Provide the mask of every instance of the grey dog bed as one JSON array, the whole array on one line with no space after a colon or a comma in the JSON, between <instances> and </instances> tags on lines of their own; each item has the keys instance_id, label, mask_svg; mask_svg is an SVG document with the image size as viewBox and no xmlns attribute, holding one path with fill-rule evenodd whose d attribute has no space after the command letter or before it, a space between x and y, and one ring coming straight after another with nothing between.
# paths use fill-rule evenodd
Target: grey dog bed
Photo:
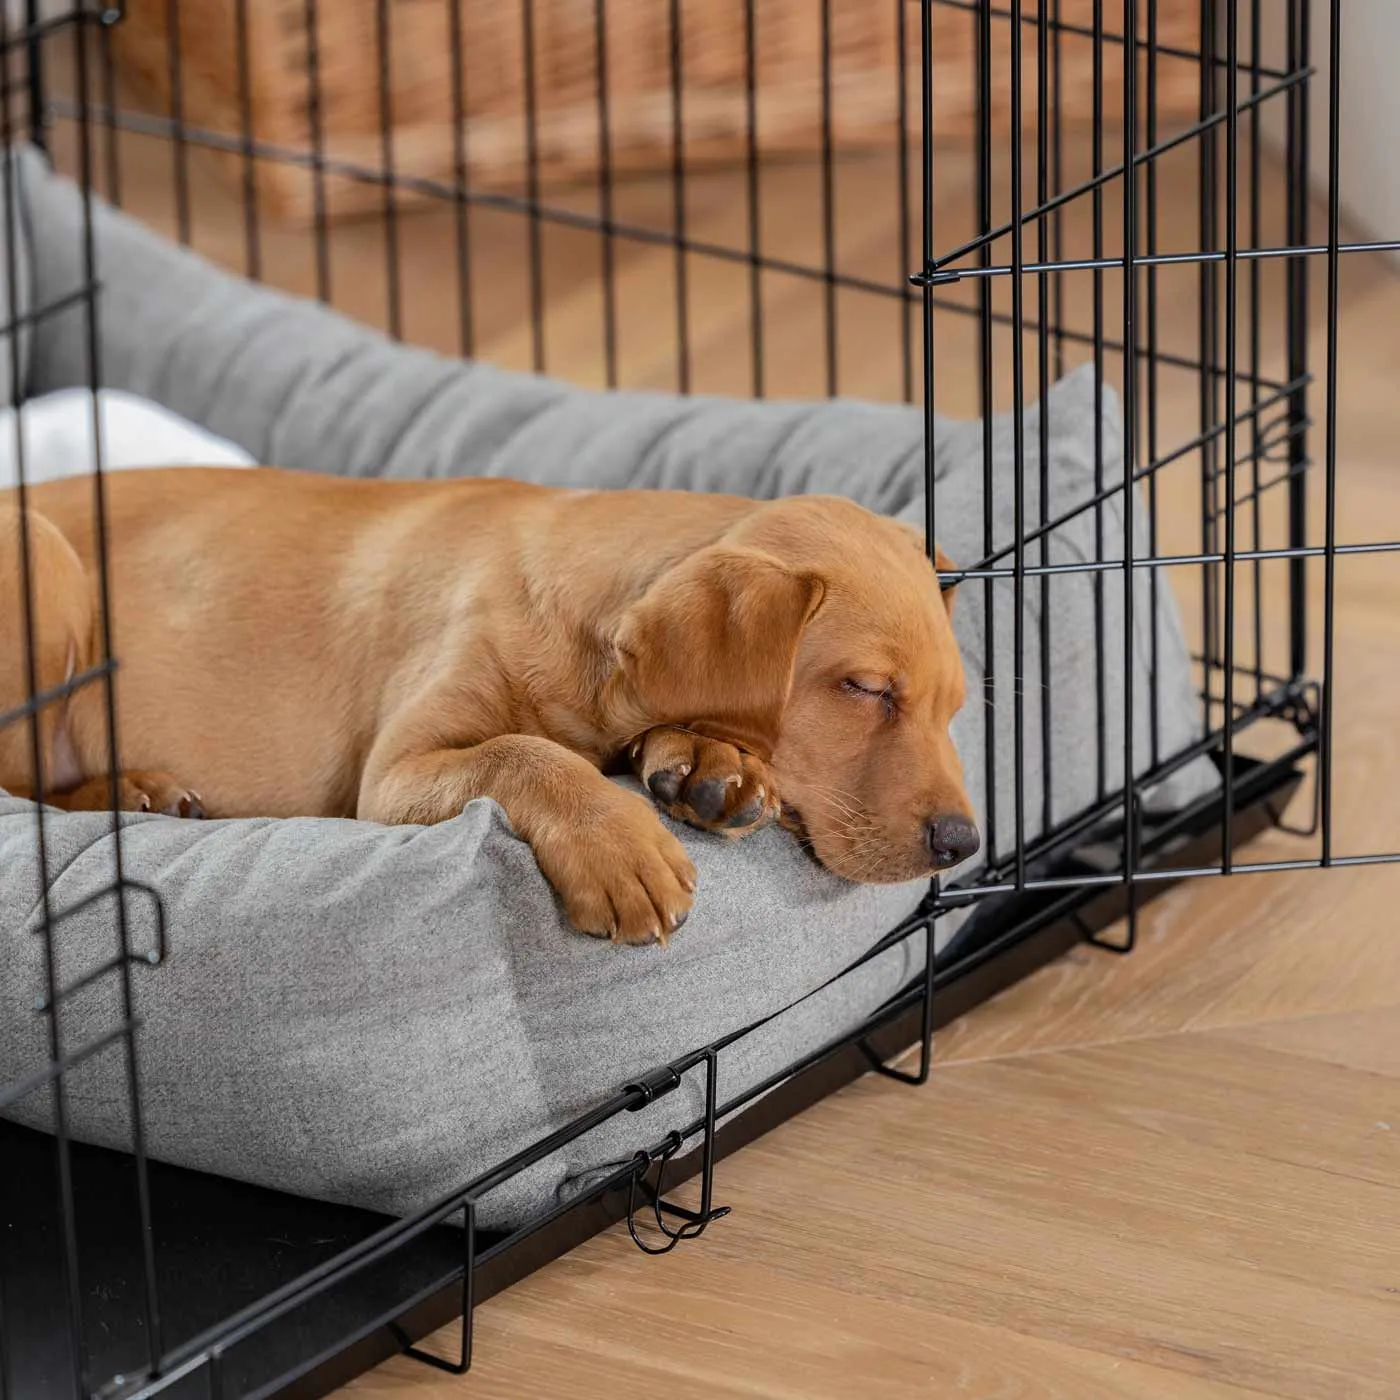
<instances>
[{"instance_id":1,"label":"grey dog bed","mask_svg":"<svg viewBox=\"0 0 1400 1400\"><path fill-rule=\"evenodd\" d=\"M181 822L137 816L123 822L126 874L159 891L170 919L167 960L134 972L147 1144L156 1158L309 1195L403 1214L447 1192L570 1120L646 1070L778 1011L827 982L918 907L926 886L851 887L815 866L785 833L770 829L736 845L683 829L701 878L696 911L669 949L621 950L571 933L530 855L492 802L479 801L437 828L390 828L339 820ZM246 285L102 206L95 207L103 383L147 397L279 466L368 476L502 475L561 485L733 491L758 497L826 490L911 520L922 520L922 417L917 410L852 403L759 404L645 393L599 394L400 347L317 306ZM1025 707L1027 834L1040 830L1040 703L1051 692L1056 821L1083 811L1097 793L1093 591L1088 577L1061 575L1051 581L1052 674L1042 678L1034 643L1019 666ZM33 806L0 794L0 1085L41 1067L47 1052L45 1017L33 1009L43 983ZM855 1024L916 975L923 950L917 938L880 956L727 1050L720 1061L723 1097L756 1083ZM964 586L955 612L971 697L954 730L977 811L984 811L984 747L995 744L1002 849L1012 833L1013 616L1010 584L996 584L996 685L985 686L982 586ZM681 1090L578 1141L485 1199L483 1224L518 1222L597 1168L657 1142L700 1111L703 1087L695 1074ZM82 286L81 200L29 152L19 158L21 310L53 305ZM1093 493L1094 381L1080 371L1025 415L1028 461L1048 434L1053 515ZM982 425L940 421L935 435L939 539L955 560L982 556ZM74 909L112 877L112 842L105 816L49 814L46 833L54 909ZM121 1146L129 1141L121 1057L107 1050L67 1077L68 1126L80 1139ZM1156 617L1162 752L1179 751L1198 736L1187 655L1170 592L1160 589ZM77 309L39 319L19 348L30 395L86 382L85 320ZM73 981L114 953L112 905L102 901L63 919L55 939L62 981ZM1123 709L1122 577L1105 578L1108 785L1121 781ZM61 1037L70 1049L110 1031L118 1016L111 977L61 1004ZM1012 540L1011 423L994 424L994 532L999 545ZM1093 518L1086 513L1050 536L1049 560L1067 564L1093 558ZM1145 576L1136 594L1135 691L1148 694L1152 603ZM1122 477L1122 439L1115 401L1105 393L1106 479ZM1213 774L1197 765L1153 798L1171 804L1201 793ZM47 1124L48 1096L36 1093L10 1110L20 1122ZM1106 557L1121 551L1121 506L1105 508ZM152 946L152 911L137 899L133 942ZM1140 765L1149 755L1147 706L1137 707L1135 730ZM1037 637L1039 585L1027 589L1027 637ZM1039 517L1034 469L1026 473L1026 519Z\"/></svg>"}]
</instances>

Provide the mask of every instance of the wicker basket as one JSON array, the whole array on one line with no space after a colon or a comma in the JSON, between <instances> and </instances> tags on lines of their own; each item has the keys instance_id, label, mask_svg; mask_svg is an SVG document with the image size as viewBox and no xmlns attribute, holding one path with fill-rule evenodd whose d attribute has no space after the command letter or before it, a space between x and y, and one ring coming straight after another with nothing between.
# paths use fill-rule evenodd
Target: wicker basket
<instances>
[{"instance_id":1,"label":"wicker basket","mask_svg":"<svg viewBox=\"0 0 1400 1400\"><path fill-rule=\"evenodd\" d=\"M396 173L447 184L454 180L452 31L460 30L468 179L476 189L519 190L527 164L523 0L276 0L243 0L246 45L240 50L235 0L128 0L125 20L116 27L115 54L124 79L158 112L171 113L169 15L178 14L181 115L185 123L239 143L248 129L256 142L305 157L312 151L313 113L319 110L322 151L332 167L382 171L386 165L382 120L387 113ZM596 177L598 161L596 0L532 0L536 152L540 185ZM830 0L832 139L838 151L890 144L898 121L898 22L907 22L910 130L917 140L919 91L919 5ZM665 168L672 154L671 7L665 0L612 0L605 6L612 162L617 171ZM684 152L688 165L742 158L747 133L745 0L684 0L680 5ZM821 13L818 0L755 0L757 127L764 157L811 153L821 147ZM976 15L965 8L934 6L936 129L941 134L965 134L973 123ZM312 213L314 178L308 166L258 160L260 194L269 213L297 220ZM1064 123L1085 122L1091 115L1092 44L1069 33L1061 41ZM1196 64L1165 59L1160 70L1159 108L1166 118L1190 113L1198 101ZM331 217L381 208L383 193L374 183L332 174L323 187ZM1190 49L1198 33L1196 0L1160 0L1161 43ZM1004 130L1009 107L1009 25L994 21L994 120ZM1106 118L1121 117L1121 47L1106 45ZM1035 29L1025 26L1026 122L1035 114ZM1059 0L1065 24L1088 26L1094 0ZM309 82L308 10L316 16L316 85ZM1105 8L1110 29L1123 14L1111 1ZM247 53L246 82L240 80L240 51Z\"/></svg>"}]
</instances>

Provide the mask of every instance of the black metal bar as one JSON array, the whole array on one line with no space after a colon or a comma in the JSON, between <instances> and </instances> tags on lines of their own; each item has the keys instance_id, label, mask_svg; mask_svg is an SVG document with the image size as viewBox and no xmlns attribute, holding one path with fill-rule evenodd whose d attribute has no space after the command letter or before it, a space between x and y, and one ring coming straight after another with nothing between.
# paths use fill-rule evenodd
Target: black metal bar
<instances>
[{"instance_id":1,"label":"black metal bar","mask_svg":"<svg viewBox=\"0 0 1400 1400\"><path fill-rule=\"evenodd\" d=\"M925 549L931 561L935 560L937 541L935 459L936 421L935 342L934 325L935 303L932 284L926 280L919 290L921 298L924 499L925 503ZM927 272L932 266L935 230L934 180L934 142L932 0L921 0L920 15L921 89L921 266Z\"/></svg>"},{"instance_id":2,"label":"black metal bar","mask_svg":"<svg viewBox=\"0 0 1400 1400\"><path fill-rule=\"evenodd\" d=\"M605 381L610 389L618 385L618 340L615 237L613 232L614 204L606 0L595 0L594 31L598 136L598 194L601 229L600 247L603 317L602 321Z\"/></svg>"},{"instance_id":3,"label":"black metal bar","mask_svg":"<svg viewBox=\"0 0 1400 1400\"><path fill-rule=\"evenodd\" d=\"M122 1022L92 1041L59 1055L53 1055L40 1069L0 1089L0 1110L18 1102L46 1086L58 1088L67 1072L122 1041L133 1027L128 1022ZM61 1136L57 1131L54 1136L63 1146L71 1142L65 1131ZM61 1185L60 1189L71 1204L71 1185Z\"/></svg>"},{"instance_id":4,"label":"black metal bar","mask_svg":"<svg viewBox=\"0 0 1400 1400\"><path fill-rule=\"evenodd\" d=\"M1226 4L1226 183L1225 196L1226 240L1224 324L1226 371L1224 386L1226 424L1234 424L1237 418L1238 386L1236 375L1238 360L1239 137L1238 84L1238 5ZM1236 484L1238 441L1234 427L1224 434L1226 508L1224 513L1225 541L1223 620L1224 711L1223 716L1223 781L1226 791L1233 790L1235 767L1234 736L1234 700L1236 637ZM1233 856L1233 813L1228 808L1223 814L1221 856L1223 873L1229 874Z\"/></svg>"},{"instance_id":5,"label":"black metal bar","mask_svg":"<svg viewBox=\"0 0 1400 1400\"><path fill-rule=\"evenodd\" d=\"M1160 454L1159 269L1150 265L1146 269L1145 336L1146 405L1145 418L1145 460L1155 462ZM1161 709L1159 684L1161 640L1159 573L1154 570L1149 573L1149 602L1151 613L1149 684L1151 767L1161 761ZM1146 146L1150 151L1158 141L1159 20L1157 0L1147 0ZM1158 252L1159 182L1158 160L1146 163L1145 219L1146 253L1149 258ZM1148 556L1155 557L1159 551L1158 524L1159 511L1158 474L1153 472L1147 480ZM1261 411L1256 399L1255 412Z\"/></svg>"},{"instance_id":6,"label":"black metal bar","mask_svg":"<svg viewBox=\"0 0 1400 1400\"><path fill-rule=\"evenodd\" d=\"M1182 253L1160 253L1138 257L1139 268L1193 266L1218 269L1227 260L1224 250L1206 251L1196 250ZM1121 268L1121 259L1110 255L1097 258L1062 259L1058 262L1025 264L1024 273L1113 271ZM1267 247L1258 249L1240 248L1237 252L1237 262L1246 262L1314 257L1324 259L1330 253L1326 244L1312 247ZM978 267L936 272L931 279L936 286L948 286L967 281L1010 277L1012 270L1009 264L989 264ZM1342 242L1338 250L1341 255L1370 255L1400 252L1400 242L1373 241L1364 243ZM1122 349L1119 341L1105 340L1105 350ZM1224 373L1223 368L1217 364L1211 367L1216 377ZM1197 367L1199 362L1191 361L1189 367Z\"/></svg>"},{"instance_id":7,"label":"black metal bar","mask_svg":"<svg viewBox=\"0 0 1400 1400\"><path fill-rule=\"evenodd\" d=\"M1194 250L1180 253L1158 253L1150 257L1143 256L1138 259L1139 267L1194 267L1218 268L1226 262L1225 250ZM1328 245L1295 247L1278 246L1253 249L1242 247L1237 250L1236 262L1247 262L1309 258L1325 259L1330 253ZM1121 268L1121 259L1109 255L1099 258L1065 259L1047 264L1025 264L1024 273L1109 271ZM1012 270L1009 264L990 264L986 266L936 272L931 279L936 286L947 286L966 281L1010 277ZM1338 253L1343 256L1400 253L1400 241L1343 242L1339 244ZM1105 340L1105 349L1121 349L1120 343L1114 340ZM1225 372L1217 363L1211 369L1217 377ZM1197 367L1199 362L1191 361L1189 367Z\"/></svg>"},{"instance_id":8,"label":"black metal bar","mask_svg":"<svg viewBox=\"0 0 1400 1400\"><path fill-rule=\"evenodd\" d=\"M24 702L0 713L0 729L16 721L37 715L44 707L70 697L85 687L110 675L116 668L117 663L112 659L106 659L93 666L74 673L69 679L54 686L33 691Z\"/></svg>"},{"instance_id":9,"label":"black metal bar","mask_svg":"<svg viewBox=\"0 0 1400 1400\"><path fill-rule=\"evenodd\" d=\"M462 356L467 359L474 354L475 344L471 265L470 203L465 196L470 177L467 141L468 118L464 68L464 36L462 16L462 0L449 0L448 15L449 73L452 114L452 153L455 187L464 193L454 199L455 260L458 295L459 345ZM600 112L605 111L605 90L602 85L602 59L600 55ZM603 0L599 0L600 13Z\"/></svg>"},{"instance_id":10,"label":"black metal bar","mask_svg":"<svg viewBox=\"0 0 1400 1400\"><path fill-rule=\"evenodd\" d=\"M112 44L112 28L121 14L115 7L104 11L98 30L103 104L109 109L116 107L116 78ZM105 197L113 207L120 208L122 203L122 186L118 129L107 121L103 126L105 137ZM30 3L37 9L38 0L25 0ZM33 64L35 55L32 51L28 62ZM31 68L31 81L35 71ZM46 112L41 119L47 120ZM39 85L42 90L42 79Z\"/></svg>"},{"instance_id":11,"label":"black metal bar","mask_svg":"<svg viewBox=\"0 0 1400 1400\"><path fill-rule=\"evenodd\" d=\"M7 1341L8 1329L6 1318L6 1305L4 1295L4 1290L0 1290L0 1400L10 1400L11 1392L9 1380L11 1366Z\"/></svg>"},{"instance_id":12,"label":"black metal bar","mask_svg":"<svg viewBox=\"0 0 1400 1400\"><path fill-rule=\"evenodd\" d=\"M1325 559L1329 551L1325 546L1267 548L1258 551L1236 550L1234 557L1237 563L1265 562L1301 559ZM1179 554L1135 559L1134 570L1149 570L1176 567L1222 565L1227 557L1222 551L1208 553ZM1042 566L1028 564L1025 571L1028 577L1116 572L1123 568L1120 560L1106 560ZM1400 553L1400 540L1350 545L1337 544L1330 552L1341 558ZM990 579L1013 579L1013 568L949 570L943 577L949 583Z\"/></svg>"},{"instance_id":13,"label":"black metal bar","mask_svg":"<svg viewBox=\"0 0 1400 1400\"><path fill-rule=\"evenodd\" d=\"M1335 682L1338 427L1340 328L1341 115L1342 109L1341 0L1330 0L1328 206L1326 426L1325 452L1323 681L1321 703L1318 781L1321 793L1321 843L1323 867L1334 864L1334 784L1333 751L1336 695Z\"/></svg>"},{"instance_id":14,"label":"black metal bar","mask_svg":"<svg viewBox=\"0 0 1400 1400\"><path fill-rule=\"evenodd\" d=\"M1264 544L1261 499L1261 464L1263 424L1257 415L1257 405L1263 391L1259 381L1262 356L1262 263L1253 259L1249 264L1249 382L1251 405L1256 414L1251 427L1252 450L1251 471L1251 547L1258 550ZM1259 247L1263 240L1261 200L1262 131L1260 110L1257 104L1249 111L1249 247ZM1255 563L1252 574L1253 631L1256 693L1263 689L1264 643L1263 565ZM1250 0L1251 70L1258 64L1261 46L1262 0ZM1250 98L1257 98L1262 87L1258 73L1251 71Z\"/></svg>"},{"instance_id":15,"label":"black metal bar","mask_svg":"<svg viewBox=\"0 0 1400 1400\"><path fill-rule=\"evenodd\" d=\"M1287 186L1286 241L1305 246L1309 238L1310 202L1309 172L1311 151L1310 87L1303 85L1291 92L1287 109L1286 150ZM1307 427L1309 416L1307 385L1300 377L1290 405L1290 421L1300 429L1293 440L1290 464L1297 469L1289 490L1289 543L1299 547L1307 543L1307 488L1303 470L1308 459ZM1287 333L1290 376L1296 368L1306 372L1309 362L1309 265L1306 257L1295 257L1288 262L1288 300ZM1300 678L1308 667L1308 637L1307 614L1308 582L1306 561L1300 558L1289 566L1290 670ZM1311 0L1290 0L1288 18L1288 60L1291 65L1311 66Z\"/></svg>"},{"instance_id":16,"label":"black metal bar","mask_svg":"<svg viewBox=\"0 0 1400 1400\"><path fill-rule=\"evenodd\" d=\"M688 271L687 252L685 244L687 222L686 211L686 173L685 168L683 17L681 0L669 0L671 136L671 174L673 207L675 310L677 346L676 382L679 393L689 394L691 385Z\"/></svg>"},{"instance_id":17,"label":"black metal bar","mask_svg":"<svg viewBox=\"0 0 1400 1400\"><path fill-rule=\"evenodd\" d=\"M1053 76L1054 98L1052 164L1052 182L1056 197L1064 191L1063 112L1063 65L1061 11L1061 0L1051 0L1051 21L1054 35L1053 52ZM1067 336L1064 320L1064 279L1062 274L1056 273L1053 284L1055 352L1055 376L1057 380L1064 376L1066 369L1065 349ZM1064 243L1064 209L1062 205L1052 211L1052 259L1058 263L1063 255ZM1047 201L1041 201L1041 208L1045 207ZM1043 214L1036 217L1043 220Z\"/></svg>"},{"instance_id":18,"label":"black metal bar","mask_svg":"<svg viewBox=\"0 0 1400 1400\"><path fill-rule=\"evenodd\" d=\"M181 51L180 0L166 0L168 105L170 126L172 168L176 214L177 237L183 246L191 242L191 213L188 177L188 159L183 119L183 88ZM79 104L86 106L86 98L80 95Z\"/></svg>"},{"instance_id":19,"label":"black metal bar","mask_svg":"<svg viewBox=\"0 0 1400 1400\"><path fill-rule=\"evenodd\" d=\"M831 0L820 0L820 134L822 261L824 284L823 311L823 340L825 356L825 392L829 399L838 394L839 365L837 338L836 238L835 225L835 186L832 118L832 65Z\"/></svg>"},{"instance_id":20,"label":"black metal bar","mask_svg":"<svg viewBox=\"0 0 1400 1400\"><path fill-rule=\"evenodd\" d=\"M755 20L755 0L745 0L743 7L743 130L745 158L745 188L748 199L749 229L749 353L753 377L753 398L763 399L763 218L759 200L760 187L759 114L759 53ZM902 303L906 309L910 299L906 296Z\"/></svg>"},{"instance_id":21,"label":"black metal bar","mask_svg":"<svg viewBox=\"0 0 1400 1400\"><path fill-rule=\"evenodd\" d=\"M331 282L330 245L327 202L320 63L318 0L305 0L303 19L306 39L307 117L312 195L313 239L315 249L317 298L324 303L330 304L332 287Z\"/></svg>"},{"instance_id":22,"label":"black metal bar","mask_svg":"<svg viewBox=\"0 0 1400 1400\"><path fill-rule=\"evenodd\" d=\"M1123 761L1124 807L1123 876L1127 894L1126 938L1118 946L1123 952L1133 951L1137 937L1138 903L1134 878L1138 864L1138 825L1140 794L1136 779L1135 744L1136 578L1133 571L1136 558L1136 488L1132 480L1138 423L1137 308L1137 295L1138 185L1134 158L1138 123L1138 67L1137 0L1124 0L1124 27L1129 40L1124 52L1124 169L1128 172L1123 181L1123 253L1122 286L1125 353L1122 396L1123 444L1123 646L1124 754Z\"/></svg>"},{"instance_id":23,"label":"black metal bar","mask_svg":"<svg viewBox=\"0 0 1400 1400\"><path fill-rule=\"evenodd\" d=\"M898 153L897 206L898 212L898 265L900 281L905 278L912 263L911 230L911 201L909 169L908 32L908 7L902 3L893 7L896 30L896 60L898 91L896 134ZM900 301L901 388L904 401L912 404L914 395L912 302L906 297ZM748 15L752 15L752 0L748 0Z\"/></svg>"},{"instance_id":24,"label":"black metal bar","mask_svg":"<svg viewBox=\"0 0 1400 1400\"><path fill-rule=\"evenodd\" d=\"M995 547L994 528L996 487L994 476L994 447L992 431L994 412L994 347L992 289L988 281L978 287L979 341L980 345L978 399L982 430L982 482L983 550L989 555ZM984 234L991 228L993 159L991 122L993 89L990 9L979 9L975 50L977 133L977 229ZM988 861L993 862L998 851L995 710L996 679L995 604L992 580L983 583L984 635L983 673L986 699L992 702L981 706L984 747L984 838ZM983 266L990 266L990 244L983 242L978 253ZM1020 334L1020 326L1012 326L1013 334Z\"/></svg>"},{"instance_id":25,"label":"black metal bar","mask_svg":"<svg viewBox=\"0 0 1400 1400\"><path fill-rule=\"evenodd\" d=\"M765 385L762 284L761 173L757 99L758 84L755 0L745 0L745 116L746 188L748 228L749 292L749 319L751 355L752 392L755 399L763 399ZM906 311L910 303L908 297L901 299Z\"/></svg>"},{"instance_id":26,"label":"black metal bar","mask_svg":"<svg viewBox=\"0 0 1400 1400\"><path fill-rule=\"evenodd\" d=\"M1104 268L1095 267L1092 274L1092 353L1094 372L1093 412L1094 494L1094 559L1103 561L1105 553L1105 523L1102 501L1105 483L1104 400L1105 348ZM1093 256L1096 261L1104 259L1104 119L1104 69L1103 0L1093 0L1092 121L1092 171L1094 178L1091 191ZM1102 800L1108 788L1107 717L1107 695L1104 575L1096 574L1092 580L1095 646L1094 689L1096 785L1097 796ZM1125 441L1125 453L1132 455Z\"/></svg>"},{"instance_id":27,"label":"black metal bar","mask_svg":"<svg viewBox=\"0 0 1400 1400\"><path fill-rule=\"evenodd\" d=\"M542 214L540 210L540 178L538 136L538 103L535 42L534 0L521 0L523 114L526 163L526 202L528 210L527 239L529 282L529 310L531 327L532 367L536 373L544 372L546 365L544 315L544 275Z\"/></svg>"},{"instance_id":28,"label":"black metal bar","mask_svg":"<svg viewBox=\"0 0 1400 1400\"><path fill-rule=\"evenodd\" d=\"M1050 508L1050 417L1049 400L1051 373L1049 332L1051 280L1045 273L1037 275L1038 401L1040 406L1038 452L1039 523L1043 532L1039 540L1039 560L1042 565L1050 564L1049 516ZM1054 761L1053 720L1053 650L1050 576L1043 575L1039 591L1039 697L1041 764L1041 828L1048 831L1053 824ZM1038 8L1037 46L1037 204L1044 205L1049 199L1051 169L1050 146L1050 25L1043 1ZM1049 261L1051 220L1037 219L1037 258L1042 263Z\"/></svg>"},{"instance_id":29,"label":"black metal bar","mask_svg":"<svg viewBox=\"0 0 1400 1400\"><path fill-rule=\"evenodd\" d=\"M401 265L398 234L397 192L392 179L395 169L394 117L392 63L392 20L389 0L376 0L376 48L378 64L378 110L381 166L387 177L383 188L382 217L385 257L387 316L387 330L394 340L402 339L402 303L400 283Z\"/></svg>"},{"instance_id":30,"label":"black metal bar","mask_svg":"<svg viewBox=\"0 0 1400 1400\"><path fill-rule=\"evenodd\" d=\"M1026 816L1025 769L1025 617L1026 595L1025 492L1025 380L1023 238L1024 169L1023 152L1023 51L1021 29L1022 0L1010 0L1012 31L1010 58L1010 194L1012 214L1012 396L1014 564L1013 575L1013 788L1016 882L1023 886L1027 875L1025 856ZM990 418L984 418L984 435L991 440Z\"/></svg>"},{"instance_id":31,"label":"black metal bar","mask_svg":"<svg viewBox=\"0 0 1400 1400\"><path fill-rule=\"evenodd\" d=\"M235 47L239 118L242 143L242 192L245 251L245 272L248 278L255 281L261 278L260 223L258 213L257 167L253 151L254 121L251 68L249 51L248 0L235 0Z\"/></svg>"},{"instance_id":32,"label":"black metal bar","mask_svg":"<svg viewBox=\"0 0 1400 1400\"><path fill-rule=\"evenodd\" d=\"M47 135L45 117L44 56L41 28L40 0L25 0L23 27L28 108L28 139L39 151L47 151ZM4 44L0 46L0 51L7 55L10 50L10 35L6 32Z\"/></svg>"},{"instance_id":33,"label":"black metal bar","mask_svg":"<svg viewBox=\"0 0 1400 1400\"><path fill-rule=\"evenodd\" d=\"M1215 376L1203 371L1199 383L1199 407L1201 438L1200 471L1201 555L1215 554L1215 520L1219 504L1215 500L1216 454ZM1199 244L1204 251L1216 247L1216 145L1213 125L1208 136L1200 142L1198 166ZM1213 570L1209 566L1202 568L1202 632L1205 669L1202 691L1203 727L1209 732L1214 721L1211 700L1212 671L1216 668L1216 594ZM1218 304L1218 286L1213 264L1201 263L1198 277L1199 353L1202 366L1216 364L1215 326ZM1214 113L1214 63L1202 65L1200 72L1200 112L1203 125ZM1201 0L1200 10L1203 48L1214 55L1216 16L1214 0Z\"/></svg>"}]
</instances>

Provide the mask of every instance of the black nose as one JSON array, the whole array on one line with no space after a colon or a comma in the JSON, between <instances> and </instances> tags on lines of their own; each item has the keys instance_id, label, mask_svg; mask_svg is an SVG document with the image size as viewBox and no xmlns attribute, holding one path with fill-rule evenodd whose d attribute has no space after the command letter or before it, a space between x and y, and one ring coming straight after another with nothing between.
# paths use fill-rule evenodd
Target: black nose
<instances>
[{"instance_id":1,"label":"black nose","mask_svg":"<svg viewBox=\"0 0 1400 1400\"><path fill-rule=\"evenodd\" d=\"M925 842L934 864L942 869L956 866L974 855L980 847L980 838L976 827L965 817L955 815L930 818L925 825Z\"/></svg>"}]
</instances>

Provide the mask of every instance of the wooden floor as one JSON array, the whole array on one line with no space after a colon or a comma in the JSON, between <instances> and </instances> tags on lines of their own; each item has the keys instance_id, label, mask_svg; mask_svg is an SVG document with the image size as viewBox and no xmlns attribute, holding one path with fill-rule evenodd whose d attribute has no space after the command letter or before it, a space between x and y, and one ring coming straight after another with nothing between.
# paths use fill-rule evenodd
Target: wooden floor
<instances>
[{"instance_id":1,"label":"wooden floor","mask_svg":"<svg viewBox=\"0 0 1400 1400\"><path fill-rule=\"evenodd\" d=\"M734 1210L697 1244L648 1260L614 1229L479 1310L474 1371L455 1381L400 1359L350 1386L354 1400L711 1397L978 1396L1205 1400L1248 1395L1393 1400L1400 1390L1400 870L1385 867L1205 880L1176 890L1145 914L1139 951L1125 960L1084 948L942 1033L932 1082L918 1091L868 1077L721 1164L717 1195ZM1400 559L1351 559L1338 566L1336 809L1337 852L1400 848ZM1354 541L1400 535L1400 477L1395 464L1400 377L1400 279L1370 258L1349 264L1344 279L1338 537ZM587 383L602 381L598 239L554 226L544 231L546 365ZM667 386L675 379L674 258L668 249L624 240L617 245L621 377L626 384ZM531 362L521 220L487 213L472 224L476 350L516 367ZM693 386L744 393L751 375L747 269L692 258L689 304ZM894 284L903 266L892 165L867 158L839 169L838 266ZM459 319L449 211L404 218L403 330L411 339L455 350ZM767 387L776 394L822 392L822 285L774 272L764 277ZM903 392L898 302L845 290L836 298L841 392L888 398ZM765 176L765 248L771 255L810 261L821 253L813 171L793 166ZM339 301L364 320L386 318L381 230L361 224L336 235L332 270ZM195 162L195 242L233 266L246 257L237 203ZM742 184L718 175L694 181L687 199L691 236L743 244ZM952 312L939 318L939 407L975 414L972 325ZM1194 457L1162 483L1163 549L1199 546L1199 463ZM165 157L130 143L126 202L160 225L173 222ZM1195 169L1189 157L1163 169L1164 248L1195 244ZM297 290L314 286L313 244L302 232L265 232L258 251L269 277ZM1196 339L1194 273L1162 275L1161 344L1191 349ZM956 242L973 206L965 157L940 161L940 247ZM1281 269L1262 273L1262 369L1283 378ZM1189 437L1197 408L1191 376L1162 374L1163 445ZM641 183L620 192L628 218L663 226L671 207L666 185ZM1272 662L1288 626L1282 573L1264 568L1261 589ZM1275 833L1251 847L1250 860L1315 856L1317 843ZM1173 577L1193 635L1200 632L1195 578ZM1266 236L1277 236L1278 175L1268 169ZM1002 405L1011 341L1000 334L996 351ZM1260 529L1272 539L1281 492L1272 494ZM1325 363L1324 322L1316 319L1314 368ZM1087 276L1069 291L1085 325ZM1310 608L1321 666L1320 598ZM1253 571L1241 568L1242 617Z\"/></svg>"}]
</instances>

